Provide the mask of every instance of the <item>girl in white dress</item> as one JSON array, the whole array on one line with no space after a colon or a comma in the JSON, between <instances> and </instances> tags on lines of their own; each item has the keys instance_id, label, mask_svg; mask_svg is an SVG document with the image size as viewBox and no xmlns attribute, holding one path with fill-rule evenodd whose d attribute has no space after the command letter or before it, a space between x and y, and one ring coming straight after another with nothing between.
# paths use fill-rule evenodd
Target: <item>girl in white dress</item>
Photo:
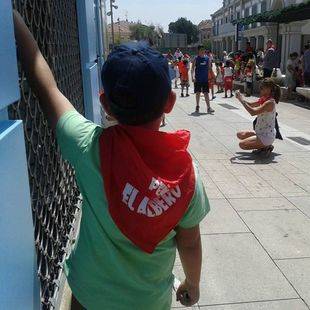
<instances>
[{"instance_id":1,"label":"girl in white dress","mask_svg":"<svg viewBox=\"0 0 310 310\"><path fill-rule=\"evenodd\" d=\"M270 155L274 149L273 144L276 137L275 123L276 121L276 105L279 101L281 96L281 88L271 79L269 78L262 81L260 92L260 99L257 101L252 103L245 101L243 96L237 91L236 97L242 104L249 113L253 116L257 116L257 120L254 131L243 131L237 133L237 137L241 140L239 144L240 148L244 150L256 150L253 152L257 154L263 152L264 152L266 156Z\"/></svg>"}]
</instances>

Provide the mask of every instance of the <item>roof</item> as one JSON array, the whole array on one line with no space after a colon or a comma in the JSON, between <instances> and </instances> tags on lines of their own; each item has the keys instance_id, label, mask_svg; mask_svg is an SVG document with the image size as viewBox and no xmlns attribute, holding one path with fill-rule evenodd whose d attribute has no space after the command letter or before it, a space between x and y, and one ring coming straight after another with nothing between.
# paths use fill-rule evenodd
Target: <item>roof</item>
<instances>
[{"instance_id":1,"label":"roof","mask_svg":"<svg viewBox=\"0 0 310 310\"><path fill-rule=\"evenodd\" d=\"M117 30L117 32L120 28L120 32L123 33L131 33L130 26L137 24L134 22L130 22L127 20L121 20L123 21L115 22L114 25L114 30ZM108 27L108 32L111 32L111 24L109 24Z\"/></svg>"},{"instance_id":2,"label":"roof","mask_svg":"<svg viewBox=\"0 0 310 310\"><path fill-rule=\"evenodd\" d=\"M212 21L210 20L205 20L201 21L198 25L198 29L200 30L211 29L212 27Z\"/></svg>"},{"instance_id":3,"label":"roof","mask_svg":"<svg viewBox=\"0 0 310 310\"><path fill-rule=\"evenodd\" d=\"M211 17L218 15L221 15L219 14L223 13L224 7L221 7L221 8L217 10L217 11L212 14L211 13Z\"/></svg>"}]
</instances>

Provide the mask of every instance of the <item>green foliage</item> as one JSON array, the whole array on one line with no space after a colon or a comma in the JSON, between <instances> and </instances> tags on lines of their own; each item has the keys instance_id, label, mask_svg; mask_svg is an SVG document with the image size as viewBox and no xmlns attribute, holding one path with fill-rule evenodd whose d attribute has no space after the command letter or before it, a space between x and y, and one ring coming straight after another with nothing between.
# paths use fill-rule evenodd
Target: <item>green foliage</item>
<instances>
[{"instance_id":1,"label":"green foliage","mask_svg":"<svg viewBox=\"0 0 310 310\"><path fill-rule=\"evenodd\" d=\"M212 48L212 43L210 39L207 39L203 41L202 44L205 48L207 50L211 50Z\"/></svg>"},{"instance_id":2,"label":"green foliage","mask_svg":"<svg viewBox=\"0 0 310 310\"><path fill-rule=\"evenodd\" d=\"M190 44L198 42L198 36L199 30L198 32L198 27L191 22L191 21L186 18L182 17L183 18L179 18L177 21L169 23L169 33L171 33L186 34L187 36L188 43Z\"/></svg>"},{"instance_id":3,"label":"green foliage","mask_svg":"<svg viewBox=\"0 0 310 310\"><path fill-rule=\"evenodd\" d=\"M310 0L304 2L299 4L293 4L282 9L277 10L273 10L261 13L244 18L239 19L232 22L234 24L247 25L259 22L287 23L300 20L308 19L310 12Z\"/></svg>"},{"instance_id":4,"label":"green foliage","mask_svg":"<svg viewBox=\"0 0 310 310\"><path fill-rule=\"evenodd\" d=\"M130 26L131 35L131 39L134 40L150 40L154 41L158 38L162 36L164 30L160 27L156 27L153 25L145 25L140 22L137 23Z\"/></svg>"}]
</instances>

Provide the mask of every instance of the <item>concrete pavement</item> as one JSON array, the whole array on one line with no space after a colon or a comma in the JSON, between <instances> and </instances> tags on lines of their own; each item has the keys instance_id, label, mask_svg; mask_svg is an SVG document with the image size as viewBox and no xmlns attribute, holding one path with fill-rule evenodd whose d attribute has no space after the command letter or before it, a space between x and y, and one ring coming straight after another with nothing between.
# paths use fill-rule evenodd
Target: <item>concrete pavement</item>
<instances>
[{"instance_id":1,"label":"concrete pavement","mask_svg":"<svg viewBox=\"0 0 310 310\"><path fill-rule=\"evenodd\" d=\"M201 173L211 205L211 211L201 225L203 248L203 266L201 288L201 298L198 306L192 309L217 310L303 310L310 309L310 145L303 145L297 142L310 143L310 110L281 102L278 107L279 120L285 140L276 142L274 154L270 159L261 159L239 149L236 133L239 130L252 128L252 119L235 98L225 100L222 93L211 104L216 111L214 115L206 114L205 102L201 100L201 115L193 113L195 106L195 97L181 98L178 90L178 101L172 114L167 117L168 126L164 130L189 129L193 133L190 148L194 158L198 161ZM179 259L177 259L174 272L180 279L184 278ZM180 304L174 302L173 306L182 308Z\"/></svg>"}]
</instances>

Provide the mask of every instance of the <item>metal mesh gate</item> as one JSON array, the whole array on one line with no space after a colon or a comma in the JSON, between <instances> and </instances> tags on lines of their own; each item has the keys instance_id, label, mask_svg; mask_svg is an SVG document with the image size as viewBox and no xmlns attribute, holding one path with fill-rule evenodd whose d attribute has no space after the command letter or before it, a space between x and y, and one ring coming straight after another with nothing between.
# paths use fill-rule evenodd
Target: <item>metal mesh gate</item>
<instances>
[{"instance_id":1,"label":"metal mesh gate","mask_svg":"<svg viewBox=\"0 0 310 310\"><path fill-rule=\"evenodd\" d=\"M20 70L20 80L21 100L9 108L10 119L23 119L25 136L32 203L33 219L35 230L35 240L38 262L38 274L41 285L41 301L43 309L53 309L58 295L63 262L69 245L80 202L79 193L74 178L74 173L68 164L62 160L53 134L49 128L36 99L32 94L26 82L24 73ZM43 53L51 67L61 90L80 113L84 114L82 82L77 21L76 0L13 0L14 7L21 13L36 39Z\"/></svg>"}]
</instances>

